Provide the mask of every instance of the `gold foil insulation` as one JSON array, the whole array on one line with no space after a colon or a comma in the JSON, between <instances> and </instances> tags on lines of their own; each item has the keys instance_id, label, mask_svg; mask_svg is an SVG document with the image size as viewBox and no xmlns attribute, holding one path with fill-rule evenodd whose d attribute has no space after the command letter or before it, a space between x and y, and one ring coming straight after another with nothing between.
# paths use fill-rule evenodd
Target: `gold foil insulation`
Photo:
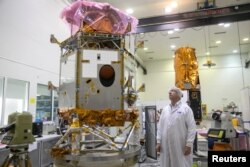
<instances>
[{"instance_id":1,"label":"gold foil insulation","mask_svg":"<svg viewBox=\"0 0 250 167\"><path fill-rule=\"evenodd\" d=\"M137 120L138 116L138 111L136 110L135 109L130 112L127 112L123 110L113 110L109 109L103 110L92 110L73 108L75 109L70 109L66 111L65 109L61 111L63 111L64 112L59 112L59 114L63 119L67 120L71 123L73 122L71 119L70 115L74 113L77 113L78 115L80 126L83 124L91 125L108 126L124 126L125 121L135 122Z\"/></svg>"},{"instance_id":2,"label":"gold foil insulation","mask_svg":"<svg viewBox=\"0 0 250 167\"><path fill-rule=\"evenodd\" d=\"M190 47L180 47L182 48L178 48L175 52L174 66L175 70L175 86L183 90L186 89L195 89L198 83L199 78L198 77L198 66L197 59L195 53L195 49Z\"/></svg>"},{"instance_id":3,"label":"gold foil insulation","mask_svg":"<svg viewBox=\"0 0 250 167\"><path fill-rule=\"evenodd\" d=\"M51 151L51 156L54 157L62 157L67 154L70 154L71 152L71 150L67 148L52 148Z\"/></svg>"}]
</instances>

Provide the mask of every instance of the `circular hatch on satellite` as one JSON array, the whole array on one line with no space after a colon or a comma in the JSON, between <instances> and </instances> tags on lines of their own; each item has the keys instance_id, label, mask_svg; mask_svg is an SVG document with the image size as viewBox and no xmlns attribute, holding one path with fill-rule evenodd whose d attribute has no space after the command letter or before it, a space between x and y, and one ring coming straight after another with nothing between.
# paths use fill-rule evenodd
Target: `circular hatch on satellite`
<instances>
[{"instance_id":1,"label":"circular hatch on satellite","mask_svg":"<svg viewBox=\"0 0 250 167\"><path fill-rule=\"evenodd\" d=\"M115 72L114 68L110 65L103 65L100 69L99 73L99 77L100 81L101 82L103 86L108 87L109 87L114 83L115 77Z\"/></svg>"}]
</instances>

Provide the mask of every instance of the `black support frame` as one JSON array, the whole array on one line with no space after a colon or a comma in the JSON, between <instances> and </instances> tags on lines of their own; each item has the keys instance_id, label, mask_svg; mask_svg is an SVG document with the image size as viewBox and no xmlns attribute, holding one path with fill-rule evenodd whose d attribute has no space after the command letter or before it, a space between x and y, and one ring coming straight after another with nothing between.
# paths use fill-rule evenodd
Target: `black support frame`
<instances>
[{"instance_id":1,"label":"black support frame","mask_svg":"<svg viewBox=\"0 0 250 167\"><path fill-rule=\"evenodd\" d=\"M139 19L139 23L137 27L137 33L141 33L158 31L169 30L176 28L185 28L201 26L208 25L217 24L223 22L231 22L249 20L250 18L250 3L246 3L248 4L244 4L231 6L220 8L216 8L201 10L199 10L191 12L182 13L171 15L158 16L154 17L146 18Z\"/></svg>"}]
</instances>

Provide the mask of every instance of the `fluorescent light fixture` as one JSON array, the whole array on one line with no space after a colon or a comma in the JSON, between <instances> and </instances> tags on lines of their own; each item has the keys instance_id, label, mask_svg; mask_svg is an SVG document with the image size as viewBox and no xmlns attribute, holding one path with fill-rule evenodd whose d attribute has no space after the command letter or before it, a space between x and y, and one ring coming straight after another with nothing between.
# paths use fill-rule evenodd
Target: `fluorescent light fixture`
<instances>
[{"instance_id":1,"label":"fluorescent light fixture","mask_svg":"<svg viewBox=\"0 0 250 167\"><path fill-rule=\"evenodd\" d=\"M149 49L145 47L145 48L142 49L146 51Z\"/></svg>"},{"instance_id":2,"label":"fluorescent light fixture","mask_svg":"<svg viewBox=\"0 0 250 167\"><path fill-rule=\"evenodd\" d=\"M175 28L174 31L179 31L180 29L179 28Z\"/></svg>"},{"instance_id":3,"label":"fluorescent light fixture","mask_svg":"<svg viewBox=\"0 0 250 167\"><path fill-rule=\"evenodd\" d=\"M243 41L248 41L250 39L248 38L243 38Z\"/></svg>"},{"instance_id":4,"label":"fluorescent light fixture","mask_svg":"<svg viewBox=\"0 0 250 167\"><path fill-rule=\"evenodd\" d=\"M131 14L134 12L133 9L129 8L126 10L126 13Z\"/></svg>"},{"instance_id":5,"label":"fluorescent light fixture","mask_svg":"<svg viewBox=\"0 0 250 167\"><path fill-rule=\"evenodd\" d=\"M174 45L169 46L173 49L177 46Z\"/></svg>"},{"instance_id":6,"label":"fluorescent light fixture","mask_svg":"<svg viewBox=\"0 0 250 167\"><path fill-rule=\"evenodd\" d=\"M176 3L175 1L171 3L171 7L174 8L176 8L178 6L177 1Z\"/></svg>"},{"instance_id":7,"label":"fluorescent light fixture","mask_svg":"<svg viewBox=\"0 0 250 167\"><path fill-rule=\"evenodd\" d=\"M219 23L218 25L220 26L224 26L224 23Z\"/></svg>"},{"instance_id":8,"label":"fluorescent light fixture","mask_svg":"<svg viewBox=\"0 0 250 167\"><path fill-rule=\"evenodd\" d=\"M237 53L238 51L237 50L233 50L233 53Z\"/></svg>"},{"instance_id":9,"label":"fluorescent light fixture","mask_svg":"<svg viewBox=\"0 0 250 167\"><path fill-rule=\"evenodd\" d=\"M166 33L171 34L175 33L174 32L173 30L170 30Z\"/></svg>"},{"instance_id":10,"label":"fluorescent light fixture","mask_svg":"<svg viewBox=\"0 0 250 167\"><path fill-rule=\"evenodd\" d=\"M172 9L171 7L165 7L165 13L169 13L173 10Z\"/></svg>"},{"instance_id":11,"label":"fluorescent light fixture","mask_svg":"<svg viewBox=\"0 0 250 167\"><path fill-rule=\"evenodd\" d=\"M228 23L224 24L225 29L226 27L230 27L230 25L231 24Z\"/></svg>"},{"instance_id":12,"label":"fluorescent light fixture","mask_svg":"<svg viewBox=\"0 0 250 167\"><path fill-rule=\"evenodd\" d=\"M221 44L221 41L219 40L214 43L218 44Z\"/></svg>"},{"instance_id":13,"label":"fluorescent light fixture","mask_svg":"<svg viewBox=\"0 0 250 167\"><path fill-rule=\"evenodd\" d=\"M206 52L206 55L210 55L210 52Z\"/></svg>"}]
</instances>

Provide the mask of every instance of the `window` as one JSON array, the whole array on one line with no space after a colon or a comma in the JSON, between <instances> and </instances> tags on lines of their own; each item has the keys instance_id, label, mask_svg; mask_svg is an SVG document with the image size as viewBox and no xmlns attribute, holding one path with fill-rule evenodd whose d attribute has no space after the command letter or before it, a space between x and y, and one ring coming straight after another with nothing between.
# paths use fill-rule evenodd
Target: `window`
<instances>
[{"instance_id":1,"label":"window","mask_svg":"<svg viewBox=\"0 0 250 167\"><path fill-rule=\"evenodd\" d=\"M52 90L54 91L49 90L47 85L38 84L37 87L37 97L36 114L36 120L47 121L54 121L55 119L56 114L56 110L58 106L58 97L56 91Z\"/></svg>"},{"instance_id":2,"label":"window","mask_svg":"<svg viewBox=\"0 0 250 167\"><path fill-rule=\"evenodd\" d=\"M37 97L36 114L36 120L47 121L51 121L52 119L52 94L50 90L49 90L47 85L43 85L39 84L37 86Z\"/></svg>"},{"instance_id":3,"label":"window","mask_svg":"<svg viewBox=\"0 0 250 167\"><path fill-rule=\"evenodd\" d=\"M27 111L28 109L28 98L29 82L13 79L7 78L5 84L6 82L5 94L4 102L4 108L2 113L3 121L4 125L7 125L8 121L8 116L13 113L16 112L20 112Z\"/></svg>"},{"instance_id":4,"label":"window","mask_svg":"<svg viewBox=\"0 0 250 167\"><path fill-rule=\"evenodd\" d=\"M3 122L1 121L2 119L2 110L3 104L2 106L3 102L3 93L4 79L3 77L0 77L0 122Z\"/></svg>"}]
</instances>

